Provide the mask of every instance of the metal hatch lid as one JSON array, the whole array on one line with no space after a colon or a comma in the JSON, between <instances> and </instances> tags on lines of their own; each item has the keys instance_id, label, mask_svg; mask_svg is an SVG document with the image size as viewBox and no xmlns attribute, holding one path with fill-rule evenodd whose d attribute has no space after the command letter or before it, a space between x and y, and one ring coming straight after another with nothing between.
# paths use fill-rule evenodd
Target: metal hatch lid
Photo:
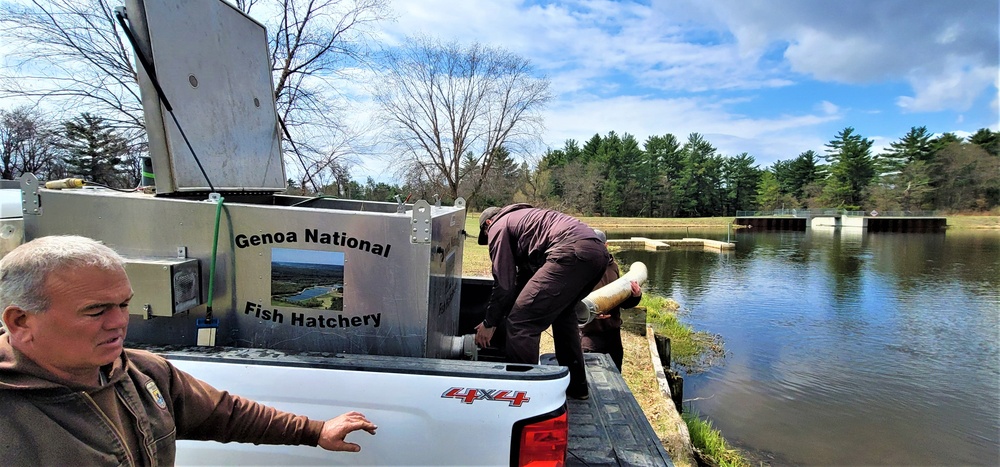
<instances>
[{"instance_id":1,"label":"metal hatch lid","mask_svg":"<svg viewBox=\"0 0 1000 467\"><path fill-rule=\"evenodd\" d=\"M172 117L157 95L151 80L141 66L137 67L157 194L165 195L177 192L207 192L213 188L218 192L284 192L286 181L272 81L266 31L262 25L223 0L126 0L126 14L141 51L152 62L156 79L174 112ZM184 134L197 156L196 160L184 139Z\"/></svg>"}]
</instances>

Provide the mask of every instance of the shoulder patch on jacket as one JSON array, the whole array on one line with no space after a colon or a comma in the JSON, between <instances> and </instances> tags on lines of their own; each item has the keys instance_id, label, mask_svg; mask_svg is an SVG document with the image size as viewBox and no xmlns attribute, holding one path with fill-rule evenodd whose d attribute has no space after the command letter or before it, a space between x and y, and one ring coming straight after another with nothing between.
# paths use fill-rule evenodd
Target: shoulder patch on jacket
<instances>
[{"instance_id":1,"label":"shoulder patch on jacket","mask_svg":"<svg viewBox=\"0 0 1000 467\"><path fill-rule=\"evenodd\" d=\"M165 400L161 392L154 381L149 381L145 386L146 390L147 390L154 400L157 406L161 409L166 409L166 405Z\"/></svg>"}]
</instances>

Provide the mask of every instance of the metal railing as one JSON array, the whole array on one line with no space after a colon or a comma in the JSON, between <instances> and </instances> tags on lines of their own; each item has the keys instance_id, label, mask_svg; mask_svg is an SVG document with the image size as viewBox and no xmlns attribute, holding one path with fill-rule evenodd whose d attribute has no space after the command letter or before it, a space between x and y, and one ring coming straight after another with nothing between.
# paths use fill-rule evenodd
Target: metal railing
<instances>
[{"instance_id":1,"label":"metal railing","mask_svg":"<svg viewBox=\"0 0 1000 467\"><path fill-rule=\"evenodd\" d=\"M844 216L861 217L941 217L937 211L888 211L872 210L870 211L844 211Z\"/></svg>"},{"instance_id":2,"label":"metal railing","mask_svg":"<svg viewBox=\"0 0 1000 467\"><path fill-rule=\"evenodd\" d=\"M849 211L833 208L818 208L816 209L788 209L752 211L737 211L736 217L789 217L800 218L845 216L853 217L942 217L938 211L925 211L921 210L913 211L881 211L877 210L863 211Z\"/></svg>"},{"instance_id":3,"label":"metal railing","mask_svg":"<svg viewBox=\"0 0 1000 467\"><path fill-rule=\"evenodd\" d=\"M810 217L810 210L804 209L780 209L782 210L760 211L737 211L736 217Z\"/></svg>"}]
</instances>

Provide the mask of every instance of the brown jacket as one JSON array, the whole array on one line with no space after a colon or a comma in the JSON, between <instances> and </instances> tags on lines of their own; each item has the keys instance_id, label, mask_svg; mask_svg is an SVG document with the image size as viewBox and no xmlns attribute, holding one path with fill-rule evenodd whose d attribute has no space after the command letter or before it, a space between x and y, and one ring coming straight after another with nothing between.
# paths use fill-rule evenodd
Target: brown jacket
<instances>
[{"instance_id":1,"label":"brown jacket","mask_svg":"<svg viewBox=\"0 0 1000 467\"><path fill-rule=\"evenodd\" d=\"M56 378L12 347L6 334L0 329L0 458L5 465L173 465L175 457L175 441L179 439L208 440L262 444L317 445L323 422L283 412L216 389L171 365L166 359L145 351L126 349L114 363L103 369L108 376L105 385L86 387ZM141 459L126 446L137 441ZM118 400L117 407L108 408L98 401ZM118 409L118 417L108 412ZM104 391L114 391L114 398Z\"/></svg>"},{"instance_id":2,"label":"brown jacket","mask_svg":"<svg viewBox=\"0 0 1000 467\"><path fill-rule=\"evenodd\" d=\"M532 207L526 204L515 204L504 207L492 218L493 222L488 231L488 244L494 280L494 286L487 306L485 323L491 327L499 324L510 311L527 279L547 261L555 261L564 256L574 254L574 243L583 240L598 240L594 230L577 219L557 211Z\"/></svg>"}]
</instances>

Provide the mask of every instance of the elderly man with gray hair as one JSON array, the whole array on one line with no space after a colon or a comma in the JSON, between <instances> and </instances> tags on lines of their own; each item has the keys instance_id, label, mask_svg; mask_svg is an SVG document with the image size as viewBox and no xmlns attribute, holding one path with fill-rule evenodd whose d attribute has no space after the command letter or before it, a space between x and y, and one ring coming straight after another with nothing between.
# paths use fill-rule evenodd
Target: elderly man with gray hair
<instances>
[{"instance_id":1,"label":"elderly man with gray hair","mask_svg":"<svg viewBox=\"0 0 1000 467\"><path fill-rule=\"evenodd\" d=\"M284 412L219 390L176 368L163 357L144 351L124 348L132 289L120 254L93 239L76 236L39 237L16 248L0 260L0 303L4 328L0 332L0 457L6 465L174 465L176 439L319 446L328 450L358 452L361 446L344 440L348 434L360 429L374 434L377 427L360 413L350 412L324 422Z\"/></svg>"}]
</instances>

